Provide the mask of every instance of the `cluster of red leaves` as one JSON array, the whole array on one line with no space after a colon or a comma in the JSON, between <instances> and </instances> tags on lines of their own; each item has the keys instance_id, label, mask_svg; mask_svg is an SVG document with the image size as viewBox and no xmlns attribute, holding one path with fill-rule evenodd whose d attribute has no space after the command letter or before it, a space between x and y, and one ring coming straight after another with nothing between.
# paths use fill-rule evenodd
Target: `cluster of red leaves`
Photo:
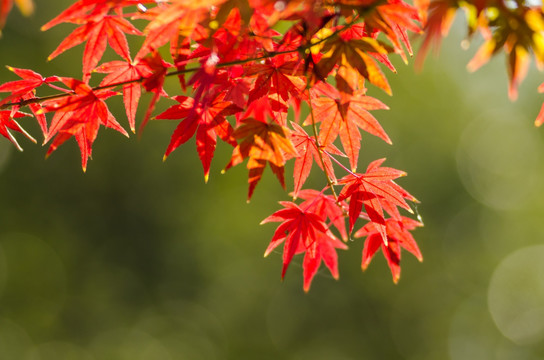
<instances>
[{"instance_id":1,"label":"cluster of red leaves","mask_svg":"<svg viewBox=\"0 0 544 360\"><path fill-rule=\"evenodd\" d=\"M511 1L501 0L421 0L420 8L427 13L428 18L425 27L425 36L416 61L421 65L425 56L432 44L438 47L442 38L448 33L458 9L463 9L466 16L467 32L468 41L474 34L479 33L483 36L484 41L477 51L475 55L467 65L468 71L475 71L490 60L494 56L504 51L506 58L506 65L509 78L508 96L514 101L518 95L518 88L527 74L532 54L539 70L544 69L544 9L539 2L520 0ZM544 121L544 104L535 121L535 126L540 126ZM544 92L544 83L538 88L538 92Z\"/></svg>"},{"instance_id":2,"label":"cluster of red leaves","mask_svg":"<svg viewBox=\"0 0 544 360\"><path fill-rule=\"evenodd\" d=\"M282 208L262 222L280 222L265 255L283 243L283 277L295 254L304 254L303 266L304 290L308 289L323 260L334 278L338 276L337 249L345 249L349 234L365 238L362 267L366 268L374 254L381 248L396 282L400 275L401 247L422 259L421 254L410 232L422 224L400 214L399 207L411 212L407 201L418 201L395 182L405 172L382 166L384 159L373 161L363 173L356 173L363 131L391 144L391 139L370 111L387 109L386 104L366 94L368 84L389 94L393 93L382 68L396 71L388 56L393 53L405 60L413 53L408 34L426 31L422 53L446 33L456 8L463 6L475 7L469 26L470 34L479 29L488 39L469 66L474 70L502 47L508 53L512 96L525 73L528 51L533 51L539 65L544 60L542 11L524 5L506 6L500 1L477 1L437 0L431 3L416 1L415 7L400 0L204 0L79 0L43 26L43 31L65 23L77 26L50 55L50 60L75 46L84 44L81 79L55 76L45 77L33 71L8 67L21 79L0 85L0 92L9 93L0 103L0 134L21 148L10 131L18 132L35 141L16 121L22 117L34 117L41 127L48 155L73 136L79 145L83 171L92 153L92 147L101 126L129 135L107 108L106 99L122 94L129 126L136 133L137 108L143 91L151 92L152 98L139 126L140 134L150 119L179 121L163 158L194 137L207 182L218 138L233 147L231 159L224 171L247 160L249 201L268 164L282 186L286 189L285 164L294 158L293 175L293 202L281 202ZM175 76L186 95L171 96L177 103L158 115L151 117L158 100L171 97L163 89L165 78ZM323 172L326 185L322 191L303 189L314 163ZM118 56L117 60L101 62L108 46ZM55 89L59 94L39 97L36 92L44 87ZM11 1L1 0L0 22L11 6ZM131 52L131 45L141 39L139 49ZM20 112L27 105L32 114ZM305 119L299 118L302 111L309 113ZM359 222L363 227L353 232Z\"/></svg>"}]
</instances>

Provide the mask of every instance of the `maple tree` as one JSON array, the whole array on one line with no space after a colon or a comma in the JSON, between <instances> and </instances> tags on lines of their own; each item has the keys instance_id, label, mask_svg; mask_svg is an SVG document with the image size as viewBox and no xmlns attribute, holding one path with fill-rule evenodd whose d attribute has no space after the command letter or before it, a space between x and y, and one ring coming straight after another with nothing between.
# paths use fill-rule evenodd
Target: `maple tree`
<instances>
[{"instance_id":1,"label":"maple tree","mask_svg":"<svg viewBox=\"0 0 544 360\"><path fill-rule=\"evenodd\" d=\"M179 120L163 158L194 137L206 182L209 177L218 139L232 146L232 155L223 172L247 160L249 202L268 165L285 190L285 164L293 160L292 201L280 201L282 207L261 223L280 222L264 255L266 256L283 244L282 278L295 255L303 254L303 287L306 292L323 261L334 278L338 277L338 249L347 249L346 240L365 237L361 267L365 269L380 248L396 282L400 279L401 249L408 251L421 261L422 255L411 233L423 223L405 216L400 211L414 214L409 203L417 199L394 181L407 174L399 170L383 166L385 159L374 160L363 173L357 172L362 138L368 133L391 145L392 141L375 117L375 111L388 109L387 104L367 94L369 87L393 94L385 73L396 70L389 57L398 54L406 63L413 52L410 34L423 36L416 58L416 66L422 66L426 53L446 35L458 8L466 11L468 40L480 32L485 41L468 65L468 70L474 71L503 50L506 55L510 97L514 100L532 57L541 68L544 63L544 16L543 9L523 0L415 0L413 4L398 0L78 0L41 28L47 30L65 23L76 26L49 56L49 60L77 45L84 44L81 79L58 75L45 77L32 70L7 66L20 79L1 84L0 91L7 94L0 102L0 133L22 151L13 132L19 132L32 141L37 142L19 123L33 118L38 122L45 144L49 144L48 156L66 141L74 137L80 149L82 167L85 172L100 127L111 128L126 136L130 135L108 109L107 99L122 95L129 127L136 134L137 111L142 91L152 92L152 98L138 127L140 135L150 120ZM311 171L317 168L323 173L321 190L304 188ZM180 94L168 95L162 87L167 78L178 79ZM178 102L161 113L153 116L155 106L162 97ZM0 28L4 25L13 0L0 0ZM29 0L14 0L24 14L31 12L34 4ZM101 62L108 46L121 59ZM131 49L126 35L141 39L139 50ZM44 87L58 92L53 95L38 95ZM544 104L535 124L544 123ZM29 107L30 114L20 110ZM309 114L301 120L302 111ZM544 93L544 83L538 90Z\"/></svg>"}]
</instances>

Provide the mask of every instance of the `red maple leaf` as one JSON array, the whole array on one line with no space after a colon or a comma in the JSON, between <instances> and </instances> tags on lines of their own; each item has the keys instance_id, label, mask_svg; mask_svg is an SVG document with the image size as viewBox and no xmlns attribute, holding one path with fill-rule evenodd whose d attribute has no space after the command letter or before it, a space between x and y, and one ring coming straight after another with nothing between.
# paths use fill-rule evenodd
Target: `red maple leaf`
<instances>
[{"instance_id":1,"label":"red maple leaf","mask_svg":"<svg viewBox=\"0 0 544 360\"><path fill-rule=\"evenodd\" d=\"M81 24L97 16L99 17L104 15L115 9L142 4L155 2L155 0L78 0L63 11L53 19L41 27L43 31L47 30L61 23L72 23Z\"/></svg>"},{"instance_id":2,"label":"red maple leaf","mask_svg":"<svg viewBox=\"0 0 544 360\"><path fill-rule=\"evenodd\" d=\"M182 144L188 141L196 133L196 141L197 151L201 160L204 170L205 182L208 180L211 161L213 157L217 140L217 136L234 147L237 146L232 127L227 120L226 116L234 114L242 110L237 106L228 101L224 101L225 95L220 93L217 97L205 97L204 101L195 105L193 98L182 96L177 96L173 98L180 103L171 107L156 117L156 119L183 119L176 128L164 156L164 160L173 151Z\"/></svg>"},{"instance_id":3,"label":"red maple leaf","mask_svg":"<svg viewBox=\"0 0 544 360\"><path fill-rule=\"evenodd\" d=\"M288 107L283 104L273 100L268 97L262 97L248 104L246 108L246 111L237 115L237 121L238 123L242 120L249 117L255 118L257 120L266 123L269 117L273 122L278 124L282 126L286 126L286 122Z\"/></svg>"},{"instance_id":4,"label":"red maple leaf","mask_svg":"<svg viewBox=\"0 0 544 360\"><path fill-rule=\"evenodd\" d=\"M129 48L125 34L141 35L143 34L128 21L121 16L119 9L119 14L115 15L109 15L108 12L101 13L91 16L82 14L79 16L72 15L69 22L81 22L85 24L77 28L69 35L64 39L48 58L50 60L67 50L81 43L86 42L85 49L83 55L83 71L84 79L88 79L92 70L96 67L104 52L108 43L114 51L127 61L131 61ZM45 30L53 26L51 22L41 28ZM87 13L81 10L79 12Z\"/></svg>"},{"instance_id":5,"label":"red maple leaf","mask_svg":"<svg viewBox=\"0 0 544 360\"><path fill-rule=\"evenodd\" d=\"M8 66L8 70L12 71L23 79L8 82L0 85L0 92L11 92L11 94L0 101L0 105L3 105L25 95L34 91L38 87L45 83L46 79L41 75L37 73L32 70L15 68Z\"/></svg>"},{"instance_id":6,"label":"red maple leaf","mask_svg":"<svg viewBox=\"0 0 544 360\"><path fill-rule=\"evenodd\" d=\"M348 40L359 39L369 37L376 40L380 33L378 30L372 29L369 32L368 26L364 23L359 23L353 25L348 28L343 29L340 35L344 40ZM365 52L370 55L381 63L387 67L392 71L396 73L396 69L389 59L386 53L375 52L371 51ZM407 48L410 54L412 53L411 47L408 42L408 46Z\"/></svg>"},{"instance_id":7,"label":"red maple leaf","mask_svg":"<svg viewBox=\"0 0 544 360\"><path fill-rule=\"evenodd\" d=\"M380 101L361 92L357 92L352 95L345 94L341 94L334 88L328 89L329 96L325 97L318 97L312 100L312 104L313 118L309 115L304 124L311 124L313 119L316 122L321 122L318 140L321 146L326 146L333 143L339 135L346 154L349 158L352 171L356 171L361 141L360 128L369 133L379 137L391 145L391 140L378 122L367 110L388 109L388 107Z\"/></svg>"},{"instance_id":8,"label":"red maple leaf","mask_svg":"<svg viewBox=\"0 0 544 360\"><path fill-rule=\"evenodd\" d=\"M402 48L401 43L405 46L411 56L412 50L409 39L407 34L407 30L417 33L421 32L420 27L414 22L419 20L418 10L414 7L405 3L400 0L390 0L385 4L376 6L373 11L364 17L365 25L374 30L382 32L391 42L395 48L395 52L402 56L405 63L408 61Z\"/></svg>"},{"instance_id":9,"label":"red maple leaf","mask_svg":"<svg viewBox=\"0 0 544 360\"><path fill-rule=\"evenodd\" d=\"M303 208L307 208L312 211L321 216L323 221L330 221L340 233L342 239L346 241L348 238L345 226L345 209L347 209L347 204L344 202L337 202L333 196L324 194L322 190L321 192L311 189L304 189L299 192L299 197L305 200L300 206Z\"/></svg>"},{"instance_id":10,"label":"red maple leaf","mask_svg":"<svg viewBox=\"0 0 544 360\"><path fill-rule=\"evenodd\" d=\"M122 86L123 97L125 108L131 131L135 134L135 120L137 108L141 94L141 84L138 80L150 77L153 75L153 71L146 62L137 60L132 62L122 61L114 61L103 64L96 68L96 72L107 73L109 74L101 81L101 86L105 86L125 82L128 82Z\"/></svg>"},{"instance_id":11,"label":"red maple leaf","mask_svg":"<svg viewBox=\"0 0 544 360\"><path fill-rule=\"evenodd\" d=\"M300 98L300 94L306 83L302 78L303 72L303 64L299 61L286 61L282 59L277 59L268 60L263 64L253 64L245 68L244 75L247 76L257 76L257 77L250 91L248 102L252 102L261 97L268 95L276 95L287 102L291 97L295 98Z\"/></svg>"},{"instance_id":12,"label":"red maple leaf","mask_svg":"<svg viewBox=\"0 0 544 360\"><path fill-rule=\"evenodd\" d=\"M23 79L12 81L0 85L0 92L11 92L11 94L0 101L0 106L12 102L24 101L35 98L35 89L44 84L50 85L54 88L56 87L50 83L58 81L60 79L56 76L45 78L41 75L31 70L27 69L14 68L8 66L8 69ZM29 106L39 124L44 136L47 136L47 124L45 115L39 110L43 107L38 103L30 103ZM18 111L21 105L12 105L12 114Z\"/></svg>"},{"instance_id":13,"label":"red maple leaf","mask_svg":"<svg viewBox=\"0 0 544 360\"><path fill-rule=\"evenodd\" d=\"M339 196L339 202L349 198L349 214L350 232L352 231L356 221L359 217L364 206L369 218L381 235L384 243L387 243L386 228L384 214L384 208L399 206L412 213L410 206L406 203L405 198L412 200L412 196L394 182L393 180L406 174L405 172L391 168L380 166L386 159L380 159L371 163L364 174L349 174L338 182L345 185Z\"/></svg>"},{"instance_id":14,"label":"red maple leaf","mask_svg":"<svg viewBox=\"0 0 544 360\"><path fill-rule=\"evenodd\" d=\"M387 244L383 241L381 231L378 230L375 223L368 223L356 232L354 236L357 238L367 236L362 254L362 269L366 270L376 252L381 248L384 255L391 270L394 282L397 283L400 277L401 267L400 269L401 251L402 247L414 255L420 261L424 260L415 240L409 231L424 225L422 223L406 217L401 217L401 220L391 218L386 220L385 224L388 240Z\"/></svg>"},{"instance_id":15,"label":"red maple leaf","mask_svg":"<svg viewBox=\"0 0 544 360\"><path fill-rule=\"evenodd\" d=\"M327 77L335 67L348 68L350 73L354 73L380 88L390 95L392 92L385 76L380 68L369 54L380 54L385 55L394 50L384 43L369 36L365 36L353 39L351 32L344 36L331 36L323 43L321 51L325 54L321 58L315 65L314 72L318 79L326 81ZM348 78L343 80L349 81Z\"/></svg>"},{"instance_id":16,"label":"red maple leaf","mask_svg":"<svg viewBox=\"0 0 544 360\"><path fill-rule=\"evenodd\" d=\"M304 290L308 292L312 281L323 259L326 265L335 279L338 279L338 274L336 248L345 249L348 247L343 243L335 238L319 215L299 206L291 202L283 201L279 203L285 208L276 212L262 221L261 224L272 222L282 222L277 228L269 245L265 252L266 257L278 246L284 242L283 258L282 279L284 278L287 269L294 255L298 253L306 253L304 259L303 265L304 271Z\"/></svg>"},{"instance_id":17,"label":"red maple leaf","mask_svg":"<svg viewBox=\"0 0 544 360\"><path fill-rule=\"evenodd\" d=\"M244 159L249 158L247 166L249 173L249 180L248 201L249 201L257 184L260 180L267 162L278 179L283 188L285 188L284 175L284 166L286 159L285 153L289 156L296 156L297 152L292 143L289 137L290 131L284 127L274 123L268 123L256 120L252 118L248 118L241 121L241 125L235 129L233 136L237 139L242 141L238 144L234 150L230 161L223 171L225 171L234 166L244 161Z\"/></svg>"},{"instance_id":18,"label":"red maple leaf","mask_svg":"<svg viewBox=\"0 0 544 360\"><path fill-rule=\"evenodd\" d=\"M62 144L71 137L75 137L81 152L82 164L83 171L86 171L87 161L92 153L92 145L97 136L100 125L112 128L122 133L123 135L128 136L127 132L119 125L113 116L109 111L104 100L118 93L108 90L101 90L95 91L84 82L70 78L60 78L60 81L68 87L74 93L69 96L58 99L54 99L43 102L43 110L55 113L52 120L48 135L43 143L46 143L54 137L46 156L48 156Z\"/></svg>"}]
</instances>

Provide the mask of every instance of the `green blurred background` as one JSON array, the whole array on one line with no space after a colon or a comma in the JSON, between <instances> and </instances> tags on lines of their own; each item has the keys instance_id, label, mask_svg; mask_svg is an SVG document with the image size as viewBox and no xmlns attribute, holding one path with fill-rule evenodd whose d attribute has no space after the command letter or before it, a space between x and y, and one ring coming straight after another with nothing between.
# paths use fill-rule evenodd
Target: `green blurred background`
<instances>
[{"instance_id":1,"label":"green blurred background","mask_svg":"<svg viewBox=\"0 0 544 360\"><path fill-rule=\"evenodd\" d=\"M257 224L279 207L276 201L289 199L268 170L251 203L246 205L247 175L244 165L219 175L230 154L230 147L220 144L208 184L204 184L201 167L192 141L174 152L164 164L161 159L176 122L150 122L141 140L133 135L129 140L111 130L101 130L87 173L82 174L76 141L70 141L44 161L45 148L18 137L25 151L19 154L5 138L0 140L0 359L50 360L227 359L544 359L544 205L543 130L532 125L544 98L535 92L543 77L533 68L520 90L520 100L509 102L503 56L471 75L464 68L476 48L461 50L462 33L459 18L437 58L429 57L421 74L396 60L398 75L388 74L395 96L389 97L373 87L369 93L385 101L392 110L375 113L394 142L394 147L364 134L360 165L363 169L369 161L386 156L388 165L408 171L409 175L398 182L422 201L418 209L426 224L414 234L426 259L421 263L404 252L401 282L395 286L381 253L364 274L360 268L362 240L349 242L350 250L339 253L341 279L335 282L324 268L318 273L308 294L302 291L301 258L295 258L284 282L280 282L281 254L262 257L275 226ZM35 69L46 75L80 76L82 45L47 63L45 58L74 27L66 24L42 34L38 28L72 2L54 1L37 1L37 14L25 19L14 9L0 40L0 64ZM119 120L127 128L120 98L110 103ZM0 82L16 79L7 69L0 69ZM20 121L37 138L39 129L30 121ZM168 93L178 92L176 81L168 81ZM321 175L316 171L311 181L321 187ZM156 113L172 104L162 100Z\"/></svg>"}]
</instances>

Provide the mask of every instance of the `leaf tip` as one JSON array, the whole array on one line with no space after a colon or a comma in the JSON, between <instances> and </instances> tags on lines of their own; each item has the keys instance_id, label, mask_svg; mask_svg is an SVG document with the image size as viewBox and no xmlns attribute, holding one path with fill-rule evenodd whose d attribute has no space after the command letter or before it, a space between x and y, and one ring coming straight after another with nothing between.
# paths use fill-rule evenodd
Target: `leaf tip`
<instances>
[{"instance_id":1,"label":"leaf tip","mask_svg":"<svg viewBox=\"0 0 544 360\"><path fill-rule=\"evenodd\" d=\"M169 156L165 154L163 157L162 161L165 162L168 157Z\"/></svg>"},{"instance_id":2,"label":"leaf tip","mask_svg":"<svg viewBox=\"0 0 544 360\"><path fill-rule=\"evenodd\" d=\"M209 173L206 173L204 176L204 182L207 183L209 179Z\"/></svg>"}]
</instances>

